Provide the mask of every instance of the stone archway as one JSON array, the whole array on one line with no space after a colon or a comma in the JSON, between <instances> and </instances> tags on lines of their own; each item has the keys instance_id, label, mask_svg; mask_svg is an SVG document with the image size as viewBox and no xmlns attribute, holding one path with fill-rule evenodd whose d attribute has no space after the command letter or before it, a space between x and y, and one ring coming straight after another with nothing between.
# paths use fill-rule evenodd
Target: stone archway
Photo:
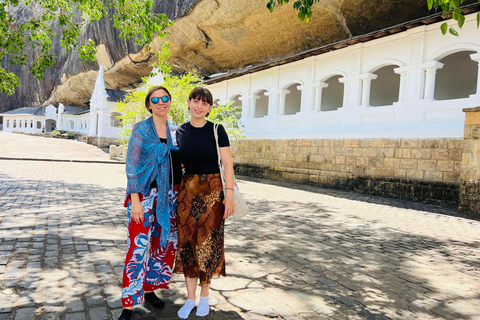
<instances>
[{"instance_id":1,"label":"stone archway","mask_svg":"<svg viewBox=\"0 0 480 320\"><path fill-rule=\"evenodd\" d=\"M47 119L45 122L45 131L47 132L51 132L55 130L56 128L56 121L52 119Z\"/></svg>"}]
</instances>

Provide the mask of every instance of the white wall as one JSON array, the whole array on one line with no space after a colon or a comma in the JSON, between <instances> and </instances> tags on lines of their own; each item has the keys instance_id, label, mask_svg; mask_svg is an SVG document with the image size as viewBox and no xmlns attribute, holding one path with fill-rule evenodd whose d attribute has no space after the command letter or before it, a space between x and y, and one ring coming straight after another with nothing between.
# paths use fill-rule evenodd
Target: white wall
<instances>
[{"instance_id":1,"label":"white wall","mask_svg":"<svg viewBox=\"0 0 480 320\"><path fill-rule=\"evenodd\" d=\"M328 138L458 138L463 137L464 115L461 109L480 105L480 84L475 80L479 77L478 64L480 57L480 31L476 26L476 14L468 15L459 37L441 35L438 23L410 29L404 32L370 41L349 46L345 48L210 85L211 92L223 102L239 94L243 109L242 121L247 139ZM467 67L467 76L456 82L455 92L473 92L463 98L438 94L445 86L442 61L446 66L446 77L452 77L451 70ZM301 104L299 113L282 115L282 111L290 110L290 101L285 89L295 83L301 91L300 98ZM268 97L268 116L258 117L262 112L255 109L259 90L265 90ZM333 85L329 78L339 75L342 86L337 83L333 91L328 91L328 87ZM343 105L336 110L331 106L332 94L336 94L335 102ZM343 90L343 99L338 99L338 93ZM257 105L263 109L265 102L261 102ZM438 73L439 84L435 83ZM459 57L466 61L458 62ZM322 97L323 89L326 96Z\"/></svg>"},{"instance_id":2,"label":"white wall","mask_svg":"<svg viewBox=\"0 0 480 320\"><path fill-rule=\"evenodd\" d=\"M61 112L57 114L57 108L51 105L46 107L45 116L21 115L4 115L4 122L3 131L7 132L18 131L33 133L42 133L42 127L45 127L45 132L51 132L50 124L55 122L57 130L62 130L81 133L84 134L88 134L90 129L90 113L87 113L78 115L66 114L60 104L59 109ZM111 114L114 113L115 103L111 102L107 102L106 105L108 109L103 111L105 115L102 119L103 127L99 130L103 133L102 137L115 138L120 138L120 127L112 127ZM37 121L41 122L40 128L37 127ZM14 120L16 123L16 128L13 127ZM33 128L29 126L33 120ZM27 127L23 124L27 121ZM73 123L73 128L71 127L71 123Z\"/></svg>"},{"instance_id":3,"label":"white wall","mask_svg":"<svg viewBox=\"0 0 480 320\"><path fill-rule=\"evenodd\" d=\"M64 114L63 117L62 122L62 126L61 130L83 133L83 134L87 134L89 129L88 130L89 122L89 114L87 113L85 114L78 115ZM71 126L71 122L73 122L73 129Z\"/></svg>"},{"instance_id":4,"label":"white wall","mask_svg":"<svg viewBox=\"0 0 480 320\"><path fill-rule=\"evenodd\" d=\"M13 115L15 116L4 115L3 118L4 123L3 124L3 131L6 132L18 131L34 133L42 133L42 127L45 121L43 115L42 117L30 115ZM40 123L40 128L37 128L37 121L41 122ZM13 127L13 122L16 121L16 128ZM27 127L24 126L26 120L27 122ZM20 122L23 123L20 128ZM33 128L31 125L33 122Z\"/></svg>"},{"instance_id":5,"label":"white wall","mask_svg":"<svg viewBox=\"0 0 480 320\"><path fill-rule=\"evenodd\" d=\"M101 135L102 137L115 138L119 138L120 136L120 127L116 127L112 126L112 122L111 119L112 113L115 113L114 108L115 110L116 105L117 104L113 102L109 102L107 103L108 109L104 114L103 113L104 117L102 120L103 127L101 131Z\"/></svg>"}]
</instances>

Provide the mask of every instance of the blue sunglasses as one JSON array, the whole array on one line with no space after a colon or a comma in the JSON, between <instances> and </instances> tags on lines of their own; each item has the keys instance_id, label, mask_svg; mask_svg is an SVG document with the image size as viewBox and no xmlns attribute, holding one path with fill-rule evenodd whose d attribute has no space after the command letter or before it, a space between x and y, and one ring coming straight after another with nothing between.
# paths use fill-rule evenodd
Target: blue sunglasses
<instances>
[{"instance_id":1,"label":"blue sunglasses","mask_svg":"<svg viewBox=\"0 0 480 320\"><path fill-rule=\"evenodd\" d=\"M154 97L151 98L151 103L156 104L157 104L161 101L160 100L164 103L166 103L170 101L170 98L166 95L164 96L160 97L162 98Z\"/></svg>"}]
</instances>

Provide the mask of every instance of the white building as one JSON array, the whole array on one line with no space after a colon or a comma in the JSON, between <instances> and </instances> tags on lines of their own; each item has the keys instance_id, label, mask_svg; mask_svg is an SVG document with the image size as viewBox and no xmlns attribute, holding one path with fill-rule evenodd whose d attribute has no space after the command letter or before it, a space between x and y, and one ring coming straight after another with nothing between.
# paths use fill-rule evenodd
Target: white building
<instances>
[{"instance_id":1,"label":"white building","mask_svg":"<svg viewBox=\"0 0 480 320\"><path fill-rule=\"evenodd\" d=\"M212 77L207 83L217 102L233 101L242 106L242 119L247 139L384 138L463 138L464 122L463 108L480 106L480 75L478 65L480 61L480 30L476 27L476 13L467 15L459 37L441 34L440 25L443 21L439 15L410 22L315 49L278 61ZM450 24L455 27L453 19Z\"/></svg>"},{"instance_id":2,"label":"white building","mask_svg":"<svg viewBox=\"0 0 480 320\"><path fill-rule=\"evenodd\" d=\"M17 131L33 133L50 132L56 127L57 121L57 108L51 105L44 107L28 107L16 109L0 114L3 118L3 131L8 132Z\"/></svg>"},{"instance_id":3,"label":"white building","mask_svg":"<svg viewBox=\"0 0 480 320\"><path fill-rule=\"evenodd\" d=\"M103 67L101 66L90 101L89 120L89 126L88 135L92 137L118 139L120 136L120 119L117 117L121 114L114 111L117 103L125 98L125 93L121 91L106 89L105 87L103 75Z\"/></svg>"},{"instance_id":4,"label":"white building","mask_svg":"<svg viewBox=\"0 0 480 320\"><path fill-rule=\"evenodd\" d=\"M3 131L8 132L17 131L31 133L51 132L54 130L61 130L78 133L98 138L95 144L103 144L114 143L120 136L120 124L119 113L114 111L117 102L124 99L125 93L117 90L105 89L103 74L103 69L101 66L91 98L89 102L89 107L73 106L66 106L60 103L57 107L51 105L39 107L29 107L16 109L0 114L3 118Z\"/></svg>"}]
</instances>

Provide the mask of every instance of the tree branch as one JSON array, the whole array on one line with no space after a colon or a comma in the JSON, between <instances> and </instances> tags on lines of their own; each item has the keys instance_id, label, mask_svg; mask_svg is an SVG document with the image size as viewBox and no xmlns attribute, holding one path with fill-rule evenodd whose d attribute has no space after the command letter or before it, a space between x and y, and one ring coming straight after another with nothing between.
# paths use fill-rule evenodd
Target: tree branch
<instances>
[{"instance_id":1,"label":"tree branch","mask_svg":"<svg viewBox=\"0 0 480 320\"><path fill-rule=\"evenodd\" d=\"M23 34L23 31L21 30L16 26L8 22L7 23L7 27L11 29L15 29L19 32Z\"/></svg>"},{"instance_id":2,"label":"tree branch","mask_svg":"<svg viewBox=\"0 0 480 320\"><path fill-rule=\"evenodd\" d=\"M129 0L127 0L124 5L122 9L121 13L124 14L126 8L129 3Z\"/></svg>"}]
</instances>

